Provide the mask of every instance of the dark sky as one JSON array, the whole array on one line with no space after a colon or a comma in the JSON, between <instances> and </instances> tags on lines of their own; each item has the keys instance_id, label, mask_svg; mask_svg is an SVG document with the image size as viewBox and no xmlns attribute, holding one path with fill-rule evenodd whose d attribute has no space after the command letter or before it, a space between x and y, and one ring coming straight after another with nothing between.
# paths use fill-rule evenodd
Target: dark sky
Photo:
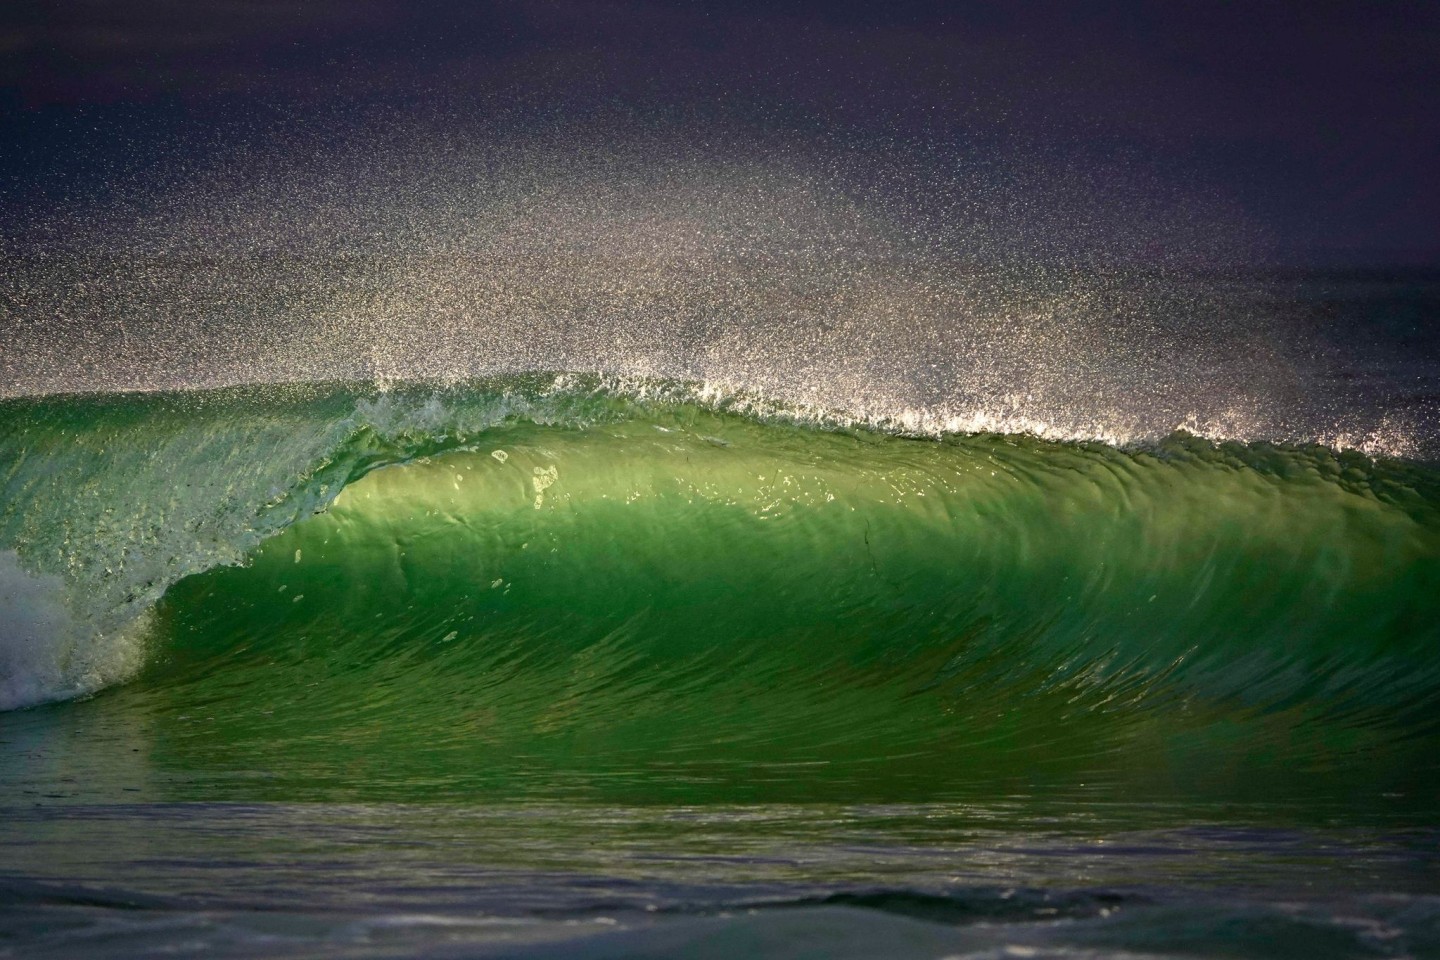
<instances>
[{"instance_id":1,"label":"dark sky","mask_svg":"<svg viewBox=\"0 0 1440 960\"><path fill-rule=\"evenodd\" d=\"M434 110L437 104L507 104L573 118L621 108L655 118L720 116L775 128L924 144L929 152L1033 149L1081 158L1123 153L1178 181L1192 181L1242 209L1273 238L1277 258L1294 262L1440 265L1440 3L1403 0L1252 2L823 2L819 0L506 0L440 3L427 0L10 0L0 6L0 201L10 209L0 224L72 192L193 154L224 150L227 139L272 117L335 116L351 109Z\"/></svg>"}]
</instances>

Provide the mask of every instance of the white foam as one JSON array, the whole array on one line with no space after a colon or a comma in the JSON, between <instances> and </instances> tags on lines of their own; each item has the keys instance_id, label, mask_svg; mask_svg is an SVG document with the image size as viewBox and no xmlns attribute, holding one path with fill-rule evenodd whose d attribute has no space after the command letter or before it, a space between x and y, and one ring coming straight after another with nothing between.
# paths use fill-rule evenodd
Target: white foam
<instances>
[{"instance_id":1,"label":"white foam","mask_svg":"<svg viewBox=\"0 0 1440 960\"><path fill-rule=\"evenodd\" d=\"M93 635L69 613L65 600L65 586L60 576L30 573L23 569L15 550L0 551L0 711L85 695L134 675L143 661L144 638L148 631L148 615L143 615L107 635Z\"/></svg>"}]
</instances>

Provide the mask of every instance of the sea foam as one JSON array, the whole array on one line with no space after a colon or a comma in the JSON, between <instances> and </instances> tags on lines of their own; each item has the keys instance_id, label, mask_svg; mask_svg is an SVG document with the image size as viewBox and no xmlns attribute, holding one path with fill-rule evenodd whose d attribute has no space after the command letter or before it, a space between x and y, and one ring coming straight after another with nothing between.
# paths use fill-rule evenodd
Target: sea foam
<instances>
[{"instance_id":1,"label":"sea foam","mask_svg":"<svg viewBox=\"0 0 1440 960\"><path fill-rule=\"evenodd\" d=\"M60 577L49 574L31 574L23 569L15 550L0 551L0 711L85 695L133 676L142 662L148 615L143 615L120 629L99 637L82 630L65 603L65 584Z\"/></svg>"}]
</instances>

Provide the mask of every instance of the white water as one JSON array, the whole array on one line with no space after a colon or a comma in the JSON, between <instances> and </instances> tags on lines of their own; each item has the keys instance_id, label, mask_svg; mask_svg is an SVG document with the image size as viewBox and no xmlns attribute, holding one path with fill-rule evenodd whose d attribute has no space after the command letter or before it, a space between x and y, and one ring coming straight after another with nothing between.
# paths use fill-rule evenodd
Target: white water
<instances>
[{"instance_id":1,"label":"white water","mask_svg":"<svg viewBox=\"0 0 1440 960\"><path fill-rule=\"evenodd\" d=\"M53 700L80 697L131 677L143 663L148 617L143 616L105 635L90 632L75 620L65 602L66 583L56 575L26 573L12 549L0 551L0 710L15 709Z\"/></svg>"}]
</instances>

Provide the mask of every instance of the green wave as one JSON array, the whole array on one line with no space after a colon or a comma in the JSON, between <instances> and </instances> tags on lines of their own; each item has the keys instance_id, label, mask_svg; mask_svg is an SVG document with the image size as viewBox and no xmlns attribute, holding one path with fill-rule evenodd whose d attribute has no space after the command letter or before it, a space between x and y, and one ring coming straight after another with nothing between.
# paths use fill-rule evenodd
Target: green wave
<instances>
[{"instance_id":1,"label":"green wave","mask_svg":"<svg viewBox=\"0 0 1440 960\"><path fill-rule=\"evenodd\" d=\"M1269 796L1385 790L1433 797L1440 698L1440 484L1429 468L1316 448L1211 443L1181 434L1142 449L988 434L911 439L667 384L617 386L592 378L526 378L377 394L353 387L17 401L4 405L1 546L14 552L12 578L58 588L69 620L41 657L7 657L12 706L95 689L136 672L134 681L84 706L147 727L151 763L186 774L183 797L394 798L531 794L710 800L907 799L1005 793Z\"/></svg>"}]
</instances>

